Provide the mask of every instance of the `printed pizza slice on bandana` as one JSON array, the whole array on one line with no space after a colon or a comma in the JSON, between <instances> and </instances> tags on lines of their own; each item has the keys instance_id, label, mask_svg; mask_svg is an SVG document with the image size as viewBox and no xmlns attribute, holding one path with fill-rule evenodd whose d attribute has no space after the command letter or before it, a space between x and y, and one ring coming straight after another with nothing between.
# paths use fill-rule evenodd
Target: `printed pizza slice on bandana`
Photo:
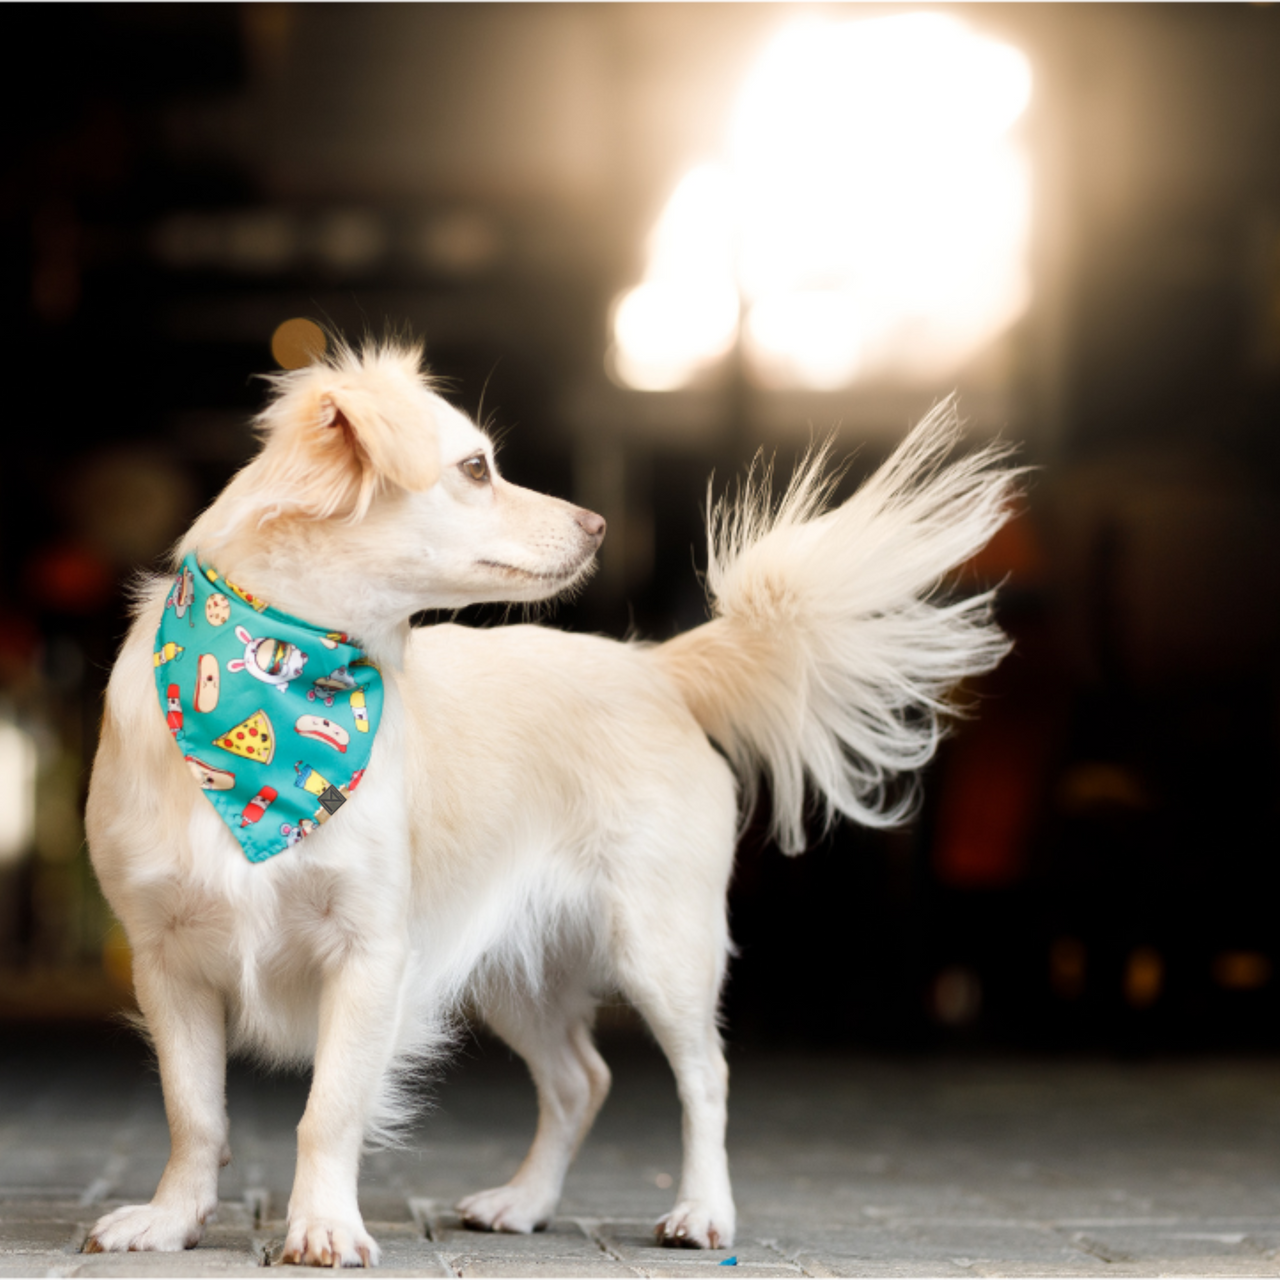
<instances>
[{"instance_id":1,"label":"printed pizza slice on bandana","mask_svg":"<svg viewBox=\"0 0 1280 1280\"><path fill-rule=\"evenodd\" d=\"M260 764L269 765L273 759L275 748L275 733L270 721L264 710L259 709L238 725L217 736L214 740L214 744L224 750Z\"/></svg>"}]
</instances>

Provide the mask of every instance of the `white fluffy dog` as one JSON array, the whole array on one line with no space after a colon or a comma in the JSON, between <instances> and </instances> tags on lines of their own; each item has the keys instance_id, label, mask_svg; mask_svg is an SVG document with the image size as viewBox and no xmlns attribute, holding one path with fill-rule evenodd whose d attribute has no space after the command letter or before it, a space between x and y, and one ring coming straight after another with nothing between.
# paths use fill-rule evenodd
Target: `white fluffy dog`
<instances>
[{"instance_id":1,"label":"white fluffy dog","mask_svg":"<svg viewBox=\"0 0 1280 1280\"><path fill-rule=\"evenodd\" d=\"M941 594L946 577L985 543L1005 518L1014 477L997 446L951 459L959 428L950 402L935 410L846 504L827 511L820 459L804 468L775 508L761 479L710 514L710 622L663 645L627 643L533 626L409 628L411 614L486 601L544 601L584 580L605 531L601 517L500 479L486 435L429 389L416 351L383 345L276 376L273 400L261 416L262 449L196 522L178 547L291 615L356 637L385 677L385 707L365 779L337 817L270 861L250 862L193 779L156 703L153 646L171 578L147 586L111 678L86 818L94 866L132 945L137 999L157 1052L173 1146L153 1201L112 1211L93 1227L88 1250L173 1250L195 1246L217 1204L218 1169L230 1159L224 1083L227 1049L315 1065L288 1209L286 1262L369 1266L379 1257L356 1203L361 1146L408 1114L404 1069L443 1049L452 1013L466 1001L529 1063L541 1110L533 1148L509 1184L468 1197L458 1208L469 1225L502 1231L536 1231L553 1215L566 1171L610 1085L589 1030L599 994L619 990L641 1011L673 1067L684 1112L684 1166L675 1207L657 1226L663 1243L715 1249L732 1244L736 1219L724 1145L727 1077L716 1011L730 943L724 907L740 817L760 775L768 779L774 836L789 853L803 848L806 789L834 816L883 825L905 816L886 784L931 758L951 687L1000 661L1007 643L990 618L990 596Z\"/></svg>"}]
</instances>

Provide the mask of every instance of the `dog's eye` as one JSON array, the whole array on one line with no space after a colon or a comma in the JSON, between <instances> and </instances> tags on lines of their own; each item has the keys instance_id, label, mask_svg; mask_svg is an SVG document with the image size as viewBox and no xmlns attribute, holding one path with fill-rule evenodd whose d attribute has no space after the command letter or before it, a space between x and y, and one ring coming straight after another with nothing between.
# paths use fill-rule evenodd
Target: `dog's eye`
<instances>
[{"instance_id":1,"label":"dog's eye","mask_svg":"<svg viewBox=\"0 0 1280 1280\"><path fill-rule=\"evenodd\" d=\"M470 479L479 483L483 483L489 480L490 474L487 459L482 455L477 455L459 464L461 468Z\"/></svg>"}]
</instances>

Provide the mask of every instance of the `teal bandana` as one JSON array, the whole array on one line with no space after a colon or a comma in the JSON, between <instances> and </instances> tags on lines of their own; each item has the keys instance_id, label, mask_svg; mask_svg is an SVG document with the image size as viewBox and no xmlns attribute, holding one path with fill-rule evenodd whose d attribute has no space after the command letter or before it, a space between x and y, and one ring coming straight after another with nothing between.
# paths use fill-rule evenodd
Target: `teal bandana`
<instances>
[{"instance_id":1,"label":"teal bandana","mask_svg":"<svg viewBox=\"0 0 1280 1280\"><path fill-rule=\"evenodd\" d=\"M198 563L193 552L185 560L166 601L154 652L156 690L168 725L193 777L252 862L261 862L295 844L338 812L358 785L367 766L380 719L384 697L381 673L345 633L325 631L276 610Z\"/></svg>"}]
</instances>

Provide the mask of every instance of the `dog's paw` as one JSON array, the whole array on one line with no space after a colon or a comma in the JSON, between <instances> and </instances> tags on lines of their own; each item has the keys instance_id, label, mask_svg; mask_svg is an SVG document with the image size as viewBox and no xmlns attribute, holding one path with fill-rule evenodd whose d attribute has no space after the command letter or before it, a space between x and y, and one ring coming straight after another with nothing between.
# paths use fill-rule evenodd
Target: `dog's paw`
<instances>
[{"instance_id":1,"label":"dog's paw","mask_svg":"<svg viewBox=\"0 0 1280 1280\"><path fill-rule=\"evenodd\" d=\"M556 1198L548 1196L537 1188L512 1183L471 1195L458 1203L456 1209L466 1226L472 1229L525 1234L545 1229L555 1209Z\"/></svg>"},{"instance_id":2,"label":"dog's paw","mask_svg":"<svg viewBox=\"0 0 1280 1280\"><path fill-rule=\"evenodd\" d=\"M657 1223L655 1234L660 1245L667 1247L718 1249L730 1248L733 1242L735 1226L733 1208L718 1212L699 1201L682 1201L668 1214Z\"/></svg>"},{"instance_id":3,"label":"dog's paw","mask_svg":"<svg viewBox=\"0 0 1280 1280\"><path fill-rule=\"evenodd\" d=\"M104 1216L96 1223L85 1242L83 1252L90 1253L126 1251L176 1251L193 1248L199 1243L204 1231L204 1216L151 1203L152 1204L124 1206Z\"/></svg>"},{"instance_id":4,"label":"dog's paw","mask_svg":"<svg viewBox=\"0 0 1280 1280\"><path fill-rule=\"evenodd\" d=\"M380 1258L379 1246L365 1230L361 1221L346 1222L333 1218L308 1218L299 1216L290 1220L281 1262L287 1264L333 1267L369 1267L378 1265Z\"/></svg>"}]
</instances>

